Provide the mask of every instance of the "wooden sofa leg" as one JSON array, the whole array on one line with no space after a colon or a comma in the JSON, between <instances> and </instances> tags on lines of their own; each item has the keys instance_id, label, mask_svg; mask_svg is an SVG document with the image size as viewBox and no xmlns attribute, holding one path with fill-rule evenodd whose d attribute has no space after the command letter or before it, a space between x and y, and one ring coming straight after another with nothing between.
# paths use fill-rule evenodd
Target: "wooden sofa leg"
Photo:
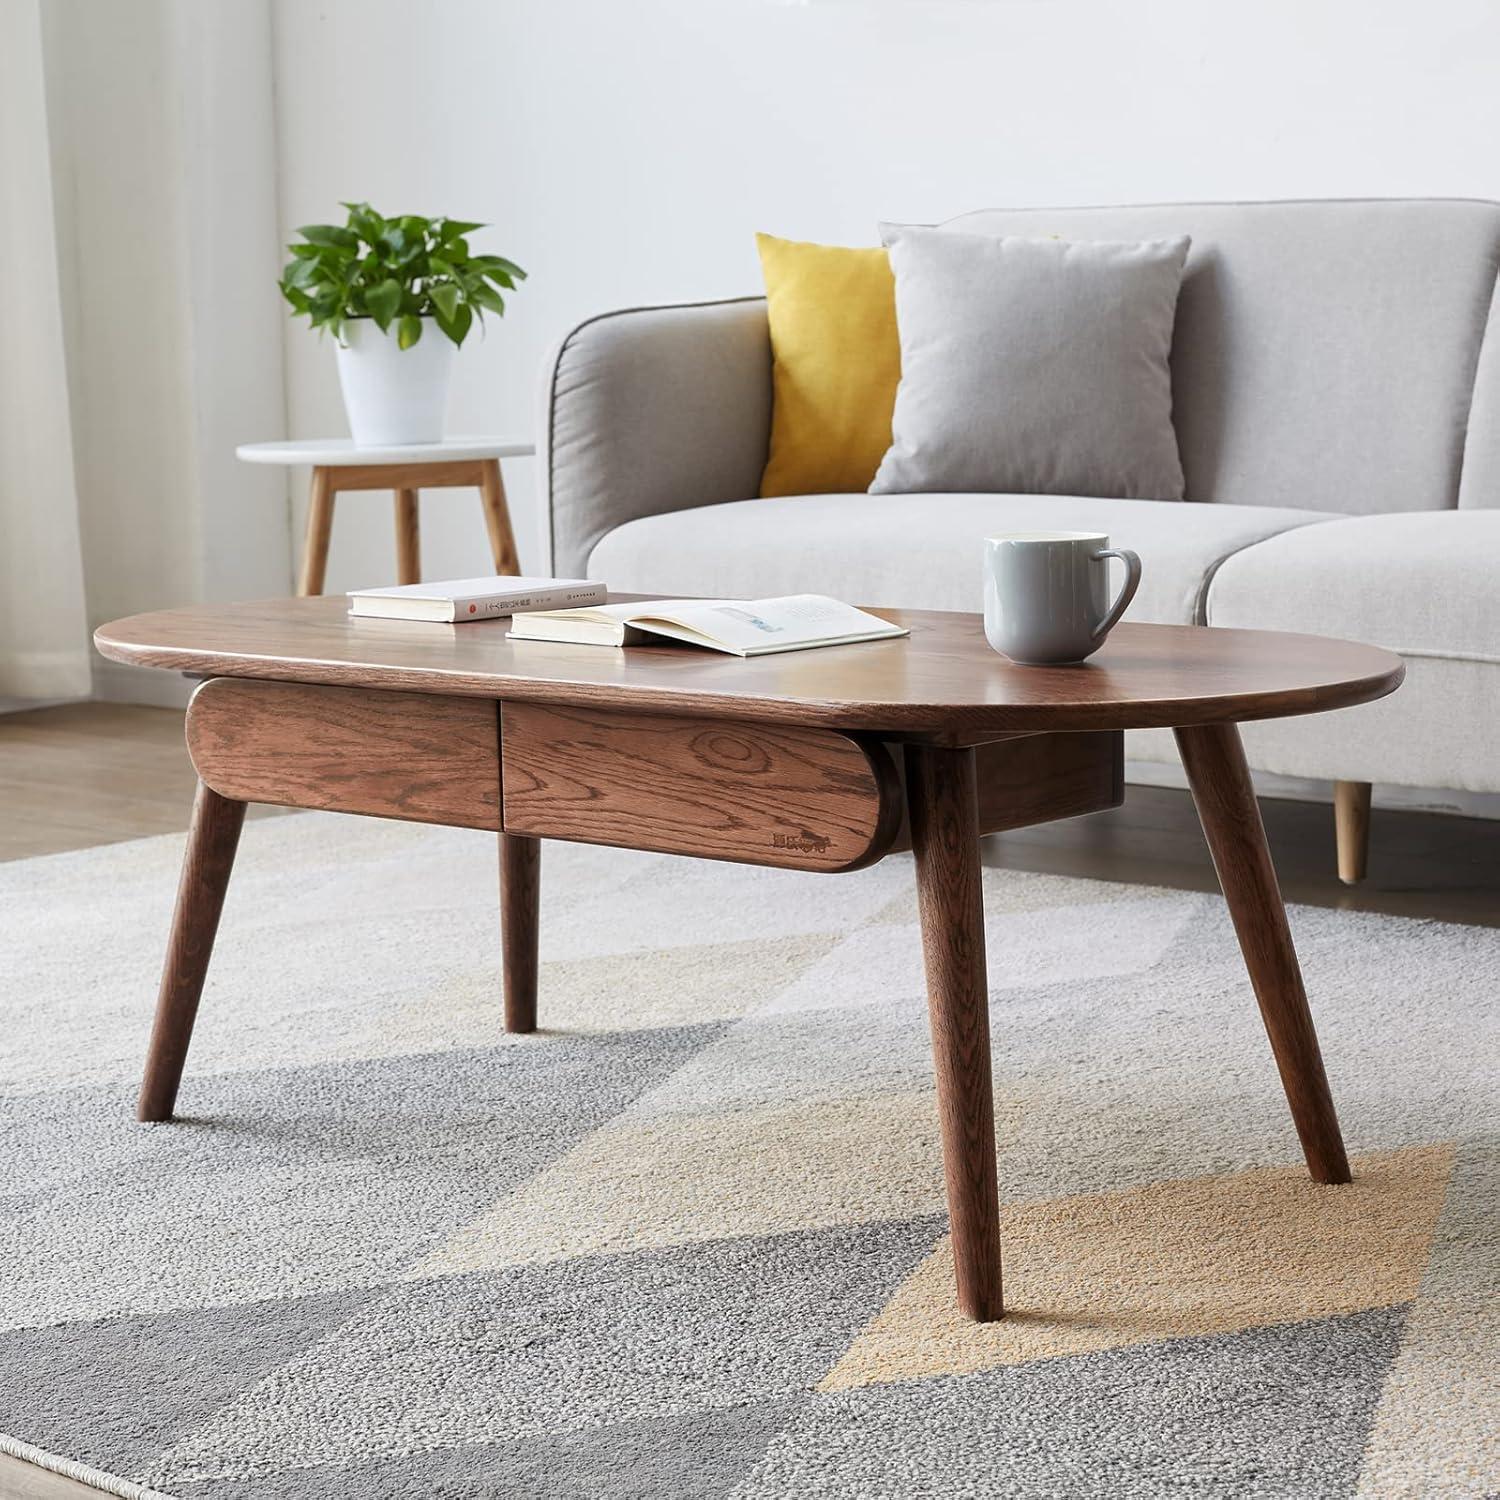
<instances>
[{"instance_id":1,"label":"wooden sofa leg","mask_svg":"<svg viewBox=\"0 0 1500 1500\"><path fill-rule=\"evenodd\" d=\"M1343 884L1359 884L1366 876L1370 828L1371 784L1366 782L1336 781L1334 799L1338 873Z\"/></svg>"}]
</instances>

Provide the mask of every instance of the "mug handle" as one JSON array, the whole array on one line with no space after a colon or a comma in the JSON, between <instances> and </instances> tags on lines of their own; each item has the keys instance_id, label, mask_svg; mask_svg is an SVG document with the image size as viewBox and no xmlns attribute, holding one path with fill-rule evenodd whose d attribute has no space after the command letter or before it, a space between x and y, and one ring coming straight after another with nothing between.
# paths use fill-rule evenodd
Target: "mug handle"
<instances>
[{"instance_id":1,"label":"mug handle","mask_svg":"<svg viewBox=\"0 0 1500 1500\"><path fill-rule=\"evenodd\" d=\"M1117 558L1125 564L1126 576L1122 589L1102 620L1091 632L1091 638L1099 639L1113 628L1133 599L1141 580L1141 562L1137 553L1130 549L1118 548L1105 548L1092 554L1092 560L1104 562L1111 557Z\"/></svg>"}]
</instances>

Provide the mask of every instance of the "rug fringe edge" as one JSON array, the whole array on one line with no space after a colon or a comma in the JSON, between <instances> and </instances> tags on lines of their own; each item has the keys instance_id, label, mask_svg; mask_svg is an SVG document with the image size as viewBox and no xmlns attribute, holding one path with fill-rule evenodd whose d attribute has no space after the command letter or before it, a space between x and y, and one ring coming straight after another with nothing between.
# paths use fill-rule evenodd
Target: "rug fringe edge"
<instances>
[{"instance_id":1,"label":"rug fringe edge","mask_svg":"<svg viewBox=\"0 0 1500 1500\"><path fill-rule=\"evenodd\" d=\"M94 1487L123 1500L173 1500L172 1496L50 1452L0 1431L0 1452L46 1470Z\"/></svg>"}]
</instances>

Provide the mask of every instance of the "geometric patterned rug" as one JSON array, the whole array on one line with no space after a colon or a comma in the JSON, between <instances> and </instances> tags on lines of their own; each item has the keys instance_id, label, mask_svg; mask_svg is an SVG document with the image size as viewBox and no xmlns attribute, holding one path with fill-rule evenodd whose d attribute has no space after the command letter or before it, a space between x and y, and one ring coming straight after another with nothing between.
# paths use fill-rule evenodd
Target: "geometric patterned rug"
<instances>
[{"instance_id":1,"label":"geometric patterned rug","mask_svg":"<svg viewBox=\"0 0 1500 1500\"><path fill-rule=\"evenodd\" d=\"M1307 907L1290 914L1357 1180L1333 1189L1308 1180L1224 907L1217 897L992 869L985 870L1007 1319L980 1327L955 1315L911 865L906 857L833 878L548 843L543 858L541 1032L509 1038L500 1030L494 840L481 834L306 813L247 824L174 1124L138 1126L131 1114L182 842L162 837L0 866L0 1448L92 1476L118 1493L190 1500L479 1497L1483 1496L1500 1491L1500 1102L1496 1067L1500 932Z\"/></svg>"}]
</instances>

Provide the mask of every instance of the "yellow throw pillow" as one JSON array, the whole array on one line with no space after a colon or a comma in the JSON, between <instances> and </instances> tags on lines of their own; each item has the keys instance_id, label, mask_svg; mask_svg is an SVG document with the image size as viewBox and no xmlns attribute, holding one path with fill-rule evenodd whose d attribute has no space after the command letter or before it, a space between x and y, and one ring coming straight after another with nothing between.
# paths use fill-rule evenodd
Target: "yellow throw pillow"
<instances>
[{"instance_id":1,"label":"yellow throw pillow","mask_svg":"<svg viewBox=\"0 0 1500 1500\"><path fill-rule=\"evenodd\" d=\"M866 491L891 442L891 419L900 371L900 350L894 306L894 282L886 250L825 246L756 235L766 288L773 361L773 407L769 457L761 482L760 496Z\"/></svg>"}]
</instances>

